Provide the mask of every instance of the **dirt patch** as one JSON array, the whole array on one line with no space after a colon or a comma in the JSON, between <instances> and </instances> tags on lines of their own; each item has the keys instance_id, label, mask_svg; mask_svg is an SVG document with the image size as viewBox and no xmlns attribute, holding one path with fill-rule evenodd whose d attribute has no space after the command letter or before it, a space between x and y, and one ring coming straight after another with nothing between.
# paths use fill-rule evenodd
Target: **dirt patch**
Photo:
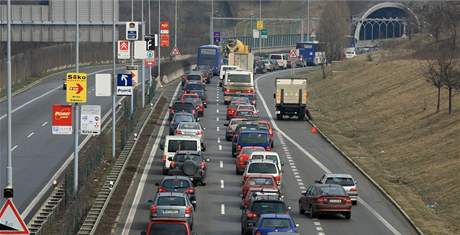
<instances>
[{"instance_id":1,"label":"dirt patch","mask_svg":"<svg viewBox=\"0 0 460 235\"><path fill-rule=\"evenodd\" d=\"M429 84L422 75L423 69L423 61L410 59L409 50L405 52L398 51L393 57L382 56L387 59L368 62L365 55L330 66L329 78L322 79L320 71L309 72L306 76L310 78L311 91L310 89L312 113L315 118L315 123L345 152L379 183L404 209L421 229L427 234L460 234L460 226L457 222L460 218L460 206L457 202L460 191L460 149L458 144L460 140L460 96L454 96L454 114L447 115L447 91L443 91L441 112L436 114L436 89ZM391 55L391 51L378 52Z\"/></svg>"}]
</instances>

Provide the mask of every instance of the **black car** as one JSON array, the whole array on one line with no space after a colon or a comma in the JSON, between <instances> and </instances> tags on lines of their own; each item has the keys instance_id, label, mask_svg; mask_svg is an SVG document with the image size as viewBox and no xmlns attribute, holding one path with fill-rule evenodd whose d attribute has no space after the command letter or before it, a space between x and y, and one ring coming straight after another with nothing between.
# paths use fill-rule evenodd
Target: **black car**
<instances>
[{"instance_id":1,"label":"black car","mask_svg":"<svg viewBox=\"0 0 460 235\"><path fill-rule=\"evenodd\" d=\"M159 188L157 188L157 192L173 192L186 193L189 197L190 200L194 207L196 207L196 203L197 203L196 199L195 190L194 186L192 182L188 177L182 176L166 176L160 181L162 182L154 184Z\"/></svg>"},{"instance_id":2,"label":"black car","mask_svg":"<svg viewBox=\"0 0 460 235\"><path fill-rule=\"evenodd\" d=\"M193 114L186 112L176 112L170 122L169 127L169 133L170 135L174 135L175 132L177 127L180 123L181 122L195 122L197 121L194 115L195 114Z\"/></svg>"},{"instance_id":3,"label":"black car","mask_svg":"<svg viewBox=\"0 0 460 235\"><path fill-rule=\"evenodd\" d=\"M184 88L184 93L195 93L199 95L206 109L208 100L205 90L205 86L203 84L193 83L188 83Z\"/></svg>"},{"instance_id":4,"label":"black car","mask_svg":"<svg viewBox=\"0 0 460 235\"><path fill-rule=\"evenodd\" d=\"M262 198L260 199L252 200L249 204L247 208L241 207L242 211L241 220L241 234L248 235L252 234L252 230L261 214L289 214L289 208L284 201L275 198L271 199Z\"/></svg>"},{"instance_id":5,"label":"black car","mask_svg":"<svg viewBox=\"0 0 460 235\"><path fill-rule=\"evenodd\" d=\"M195 71L201 71L207 83L209 84L213 76L213 74L212 67L208 65L198 65L195 69Z\"/></svg>"},{"instance_id":6,"label":"black car","mask_svg":"<svg viewBox=\"0 0 460 235\"><path fill-rule=\"evenodd\" d=\"M202 72L194 71L190 71L192 72L183 75L182 78L181 85L184 86L185 86L185 84L191 81L203 82L203 77L201 73Z\"/></svg>"},{"instance_id":7,"label":"black car","mask_svg":"<svg viewBox=\"0 0 460 235\"><path fill-rule=\"evenodd\" d=\"M193 115L195 118L195 120L198 116L195 105L193 103L189 102L180 101L176 101L169 109L170 114L169 117L169 121L171 121L175 113L183 111L183 112L187 112L193 114Z\"/></svg>"},{"instance_id":8,"label":"black car","mask_svg":"<svg viewBox=\"0 0 460 235\"><path fill-rule=\"evenodd\" d=\"M266 70L265 65L262 60L255 60L254 63L254 68L255 74L267 73L265 72L267 72L267 68Z\"/></svg>"},{"instance_id":9,"label":"black car","mask_svg":"<svg viewBox=\"0 0 460 235\"><path fill-rule=\"evenodd\" d=\"M202 185L206 185L207 166L207 162L209 162L209 159L204 159L201 152L195 151L177 151L174 156L169 158L171 162L169 173L171 175L184 175L188 177L192 180L195 185L201 184Z\"/></svg>"}]
</instances>

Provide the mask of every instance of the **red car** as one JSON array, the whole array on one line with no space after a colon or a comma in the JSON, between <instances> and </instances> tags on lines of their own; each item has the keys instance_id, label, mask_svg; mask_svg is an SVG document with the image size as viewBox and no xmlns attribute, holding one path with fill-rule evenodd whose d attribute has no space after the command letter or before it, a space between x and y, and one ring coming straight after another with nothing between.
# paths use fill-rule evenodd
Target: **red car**
<instances>
[{"instance_id":1,"label":"red car","mask_svg":"<svg viewBox=\"0 0 460 235\"><path fill-rule=\"evenodd\" d=\"M196 108L199 113L200 116L203 116L204 112L205 106L203 102L198 102L202 100L201 99L199 95L195 93L186 93L182 94L179 100L184 101L185 101L189 98L192 99L198 99L199 101L197 102L198 104Z\"/></svg>"},{"instance_id":2,"label":"red car","mask_svg":"<svg viewBox=\"0 0 460 235\"><path fill-rule=\"evenodd\" d=\"M162 218L160 219L154 219L148 222L146 232L144 232L140 233L143 235L149 235L153 234L158 235L168 235L173 234L188 235L192 235L192 231L188 223L184 220L180 220L171 218L171 219L166 218Z\"/></svg>"},{"instance_id":3,"label":"red car","mask_svg":"<svg viewBox=\"0 0 460 235\"><path fill-rule=\"evenodd\" d=\"M302 192L302 196L299 200L299 211L301 215L307 211L310 214L311 218L315 218L320 214L343 214L346 219L350 219L351 217L352 203L351 199L343 188L342 186L334 184L317 184L311 185L307 188L307 191Z\"/></svg>"},{"instance_id":4,"label":"red car","mask_svg":"<svg viewBox=\"0 0 460 235\"><path fill-rule=\"evenodd\" d=\"M260 190L265 188L270 189L276 190L279 188L278 187L275 180L273 176L260 174L262 175L252 175L245 180L242 187L242 197L245 198L249 190Z\"/></svg>"},{"instance_id":5,"label":"red car","mask_svg":"<svg viewBox=\"0 0 460 235\"><path fill-rule=\"evenodd\" d=\"M238 100L232 101L227 107L227 115L226 113L227 120L229 120L235 117L237 111L237 107L241 104L248 104L245 99L240 99Z\"/></svg>"},{"instance_id":6,"label":"red car","mask_svg":"<svg viewBox=\"0 0 460 235\"><path fill-rule=\"evenodd\" d=\"M243 174L245 168L248 162L250 155L251 157L252 152L259 151L265 151L265 149L264 147L256 146L245 146L247 147L243 147L239 153L236 158L236 174L240 175Z\"/></svg>"}]
</instances>

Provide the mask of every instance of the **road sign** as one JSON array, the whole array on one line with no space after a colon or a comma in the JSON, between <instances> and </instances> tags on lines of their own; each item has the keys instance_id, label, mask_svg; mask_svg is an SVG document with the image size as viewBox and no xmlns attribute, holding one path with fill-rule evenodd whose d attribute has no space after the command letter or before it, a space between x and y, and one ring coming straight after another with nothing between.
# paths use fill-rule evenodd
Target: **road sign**
<instances>
[{"instance_id":1,"label":"road sign","mask_svg":"<svg viewBox=\"0 0 460 235\"><path fill-rule=\"evenodd\" d=\"M52 134L55 135L71 135L72 133L72 106L70 105L53 105L52 108Z\"/></svg>"},{"instance_id":2,"label":"road sign","mask_svg":"<svg viewBox=\"0 0 460 235\"><path fill-rule=\"evenodd\" d=\"M155 54L155 52L153 51L147 51L146 53L147 59L153 59Z\"/></svg>"},{"instance_id":3,"label":"road sign","mask_svg":"<svg viewBox=\"0 0 460 235\"><path fill-rule=\"evenodd\" d=\"M297 58L297 53L296 49L291 49L289 53L289 57L292 58Z\"/></svg>"},{"instance_id":4,"label":"road sign","mask_svg":"<svg viewBox=\"0 0 460 235\"><path fill-rule=\"evenodd\" d=\"M146 59L147 57L146 45L146 41L135 41L134 44L134 58L137 59Z\"/></svg>"},{"instance_id":5,"label":"road sign","mask_svg":"<svg viewBox=\"0 0 460 235\"><path fill-rule=\"evenodd\" d=\"M133 90L132 75L128 73L129 74L118 74L117 77L117 95L122 96L130 96L133 94Z\"/></svg>"},{"instance_id":6,"label":"road sign","mask_svg":"<svg viewBox=\"0 0 460 235\"><path fill-rule=\"evenodd\" d=\"M146 49L147 51L151 51L155 50L155 35L146 35L145 34L144 39L146 42Z\"/></svg>"},{"instance_id":7,"label":"road sign","mask_svg":"<svg viewBox=\"0 0 460 235\"><path fill-rule=\"evenodd\" d=\"M169 34L169 22L167 21L161 21L160 24L160 34Z\"/></svg>"},{"instance_id":8,"label":"road sign","mask_svg":"<svg viewBox=\"0 0 460 235\"><path fill-rule=\"evenodd\" d=\"M80 130L81 134L86 135L90 134L95 135L99 135L101 130L101 106L99 105L82 105L81 108L81 114L80 118L81 128Z\"/></svg>"},{"instance_id":9,"label":"road sign","mask_svg":"<svg viewBox=\"0 0 460 235\"><path fill-rule=\"evenodd\" d=\"M130 57L130 48L129 41L125 40L119 40L117 44L118 46L118 54L117 58L120 59L129 59Z\"/></svg>"},{"instance_id":10,"label":"road sign","mask_svg":"<svg viewBox=\"0 0 460 235\"><path fill-rule=\"evenodd\" d=\"M9 200L8 198L0 211L0 233L1 235L5 234L26 235L30 234L30 233L27 227L13 203L11 199L9 197Z\"/></svg>"},{"instance_id":11,"label":"road sign","mask_svg":"<svg viewBox=\"0 0 460 235\"><path fill-rule=\"evenodd\" d=\"M263 39L267 39L268 37L268 29L263 29L261 30L260 31L260 37Z\"/></svg>"},{"instance_id":12,"label":"road sign","mask_svg":"<svg viewBox=\"0 0 460 235\"><path fill-rule=\"evenodd\" d=\"M256 26L257 30L261 30L264 29L264 22L262 20L258 20L256 24Z\"/></svg>"},{"instance_id":13,"label":"road sign","mask_svg":"<svg viewBox=\"0 0 460 235\"><path fill-rule=\"evenodd\" d=\"M130 74L131 74L132 78L132 83L134 87L137 85L138 81L138 66L136 65L130 65L126 66L127 73Z\"/></svg>"},{"instance_id":14,"label":"road sign","mask_svg":"<svg viewBox=\"0 0 460 235\"><path fill-rule=\"evenodd\" d=\"M126 22L126 40L138 40L138 22Z\"/></svg>"},{"instance_id":15,"label":"road sign","mask_svg":"<svg viewBox=\"0 0 460 235\"><path fill-rule=\"evenodd\" d=\"M214 43L220 43L221 41L221 32L214 32L213 34L214 38L213 36L214 40Z\"/></svg>"},{"instance_id":16,"label":"road sign","mask_svg":"<svg viewBox=\"0 0 460 235\"><path fill-rule=\"evenodd\" d=\"M169 47L169 34L161 34L160 37L160 46L163 47Z\"/></svg>"},{"instance_id":17,"label":"road sign","mask_svg":"<svg viewBox=\"0 0 460 235\"><path fill-rule=\"evenodd\" d=\"M254 29L253 32L253 38L259 38L259 33L260 35L259 30L255 29Z\"/></svg>"},{"instance_id":18,"label":"road sign","mask_svg":"<svg viewBox=\"0 0 460 235\"><path fill-rule=\"evenodd\" d=\"M112 94L112 78L111 74L96 74L95 77L95 95L98 96L111 96Z\"/></svg>"},{"instance_id":19,"label":"road sign","mask_svg":"<svg viewBox=\"0 0 460 235\"><path fill-rule=\"evenodd\" d=\"M85 73L67 73L66 80L67 87L66 92L66 101L69 103L86 103L87 99L87 74Z\"/></svg>"},{"instance_id":20,"label":"road sign","mask_svg":"<svg viewBox=\"0 0 460 235\"><path fill-rule=\"evenodd\" d=\"M178 48L177 47L173 47L173 48L170 54L172 56L176 56L181 55L181 54Z\"/></svg>"}]
</instances>

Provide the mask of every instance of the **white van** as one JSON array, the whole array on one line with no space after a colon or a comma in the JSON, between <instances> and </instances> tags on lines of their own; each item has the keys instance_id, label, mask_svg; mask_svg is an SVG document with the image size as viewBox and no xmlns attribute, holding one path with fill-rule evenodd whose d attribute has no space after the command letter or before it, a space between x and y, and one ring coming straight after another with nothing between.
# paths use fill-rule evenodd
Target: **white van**
<instances>
[{"instance_id":1,"label":"white van","mask_svg":"<svg viewBox=\"0 0 460 235\"><path fill-rule=\"evenodd\" d=\"M269 57L270 60L275 60L278 64L279 67L283 69L287 69L288 54L270 54Z\"/></svg>"},{"instance_id":2,"label":"white van","mask_svg":"<svg viewBox=\"0 0 460 235\"><path fill-rule=\"evenodd\" d=\"M204 145L201 141L200 137L190 136L172 136L168 135L170 136L166 136L164 143L160 144L160 149L163 150L163 154L162 158L163 164L162 174L167 175L169 171L171 162L169 158L174 156L177 150L199 151L200 152L206 149Z\"/></svg>"},{"instance_id":3,"label":"white van","mask_svg":"<svg viewBox=\"0 0 460 235\"><path fill-rule=\"evenodd\" d=\"M233 95L238 95L242 94L249 95L255 95L255 89L254 82L253 73L249 71L239 70L233 70L225 72L224 85L224 100L225 104L228 104L232 98Z\"/></svg>"},{"instance_id":4,"label":"white van","mask_svg":"<svg viewBox=\"0 0 460 235\"><path fill-rule=\"evenodd\" d=\"M220 75L219 79L220 77L219 84L221 88L223 86L223 82L225 75L226 71L236 70L240 68L238 66L230 65L222 65L220 70L220 74L219 77Z\"/></svg>"},{"instance_id":5,"label":"white van","mask_svg":"<svg viewBox=\"0 0 460 235\"><path fill-rule=\"evenodd\" d=\"M282 162L277 152L269 151L255 151L253 152L252 152L249 158L249 161L253 159L255 160L258 159L262 159L271 160L275 162L278 167L278 168L282 173L282 167L284 166L284 162Z\"/></svg>"}]
</instances>

